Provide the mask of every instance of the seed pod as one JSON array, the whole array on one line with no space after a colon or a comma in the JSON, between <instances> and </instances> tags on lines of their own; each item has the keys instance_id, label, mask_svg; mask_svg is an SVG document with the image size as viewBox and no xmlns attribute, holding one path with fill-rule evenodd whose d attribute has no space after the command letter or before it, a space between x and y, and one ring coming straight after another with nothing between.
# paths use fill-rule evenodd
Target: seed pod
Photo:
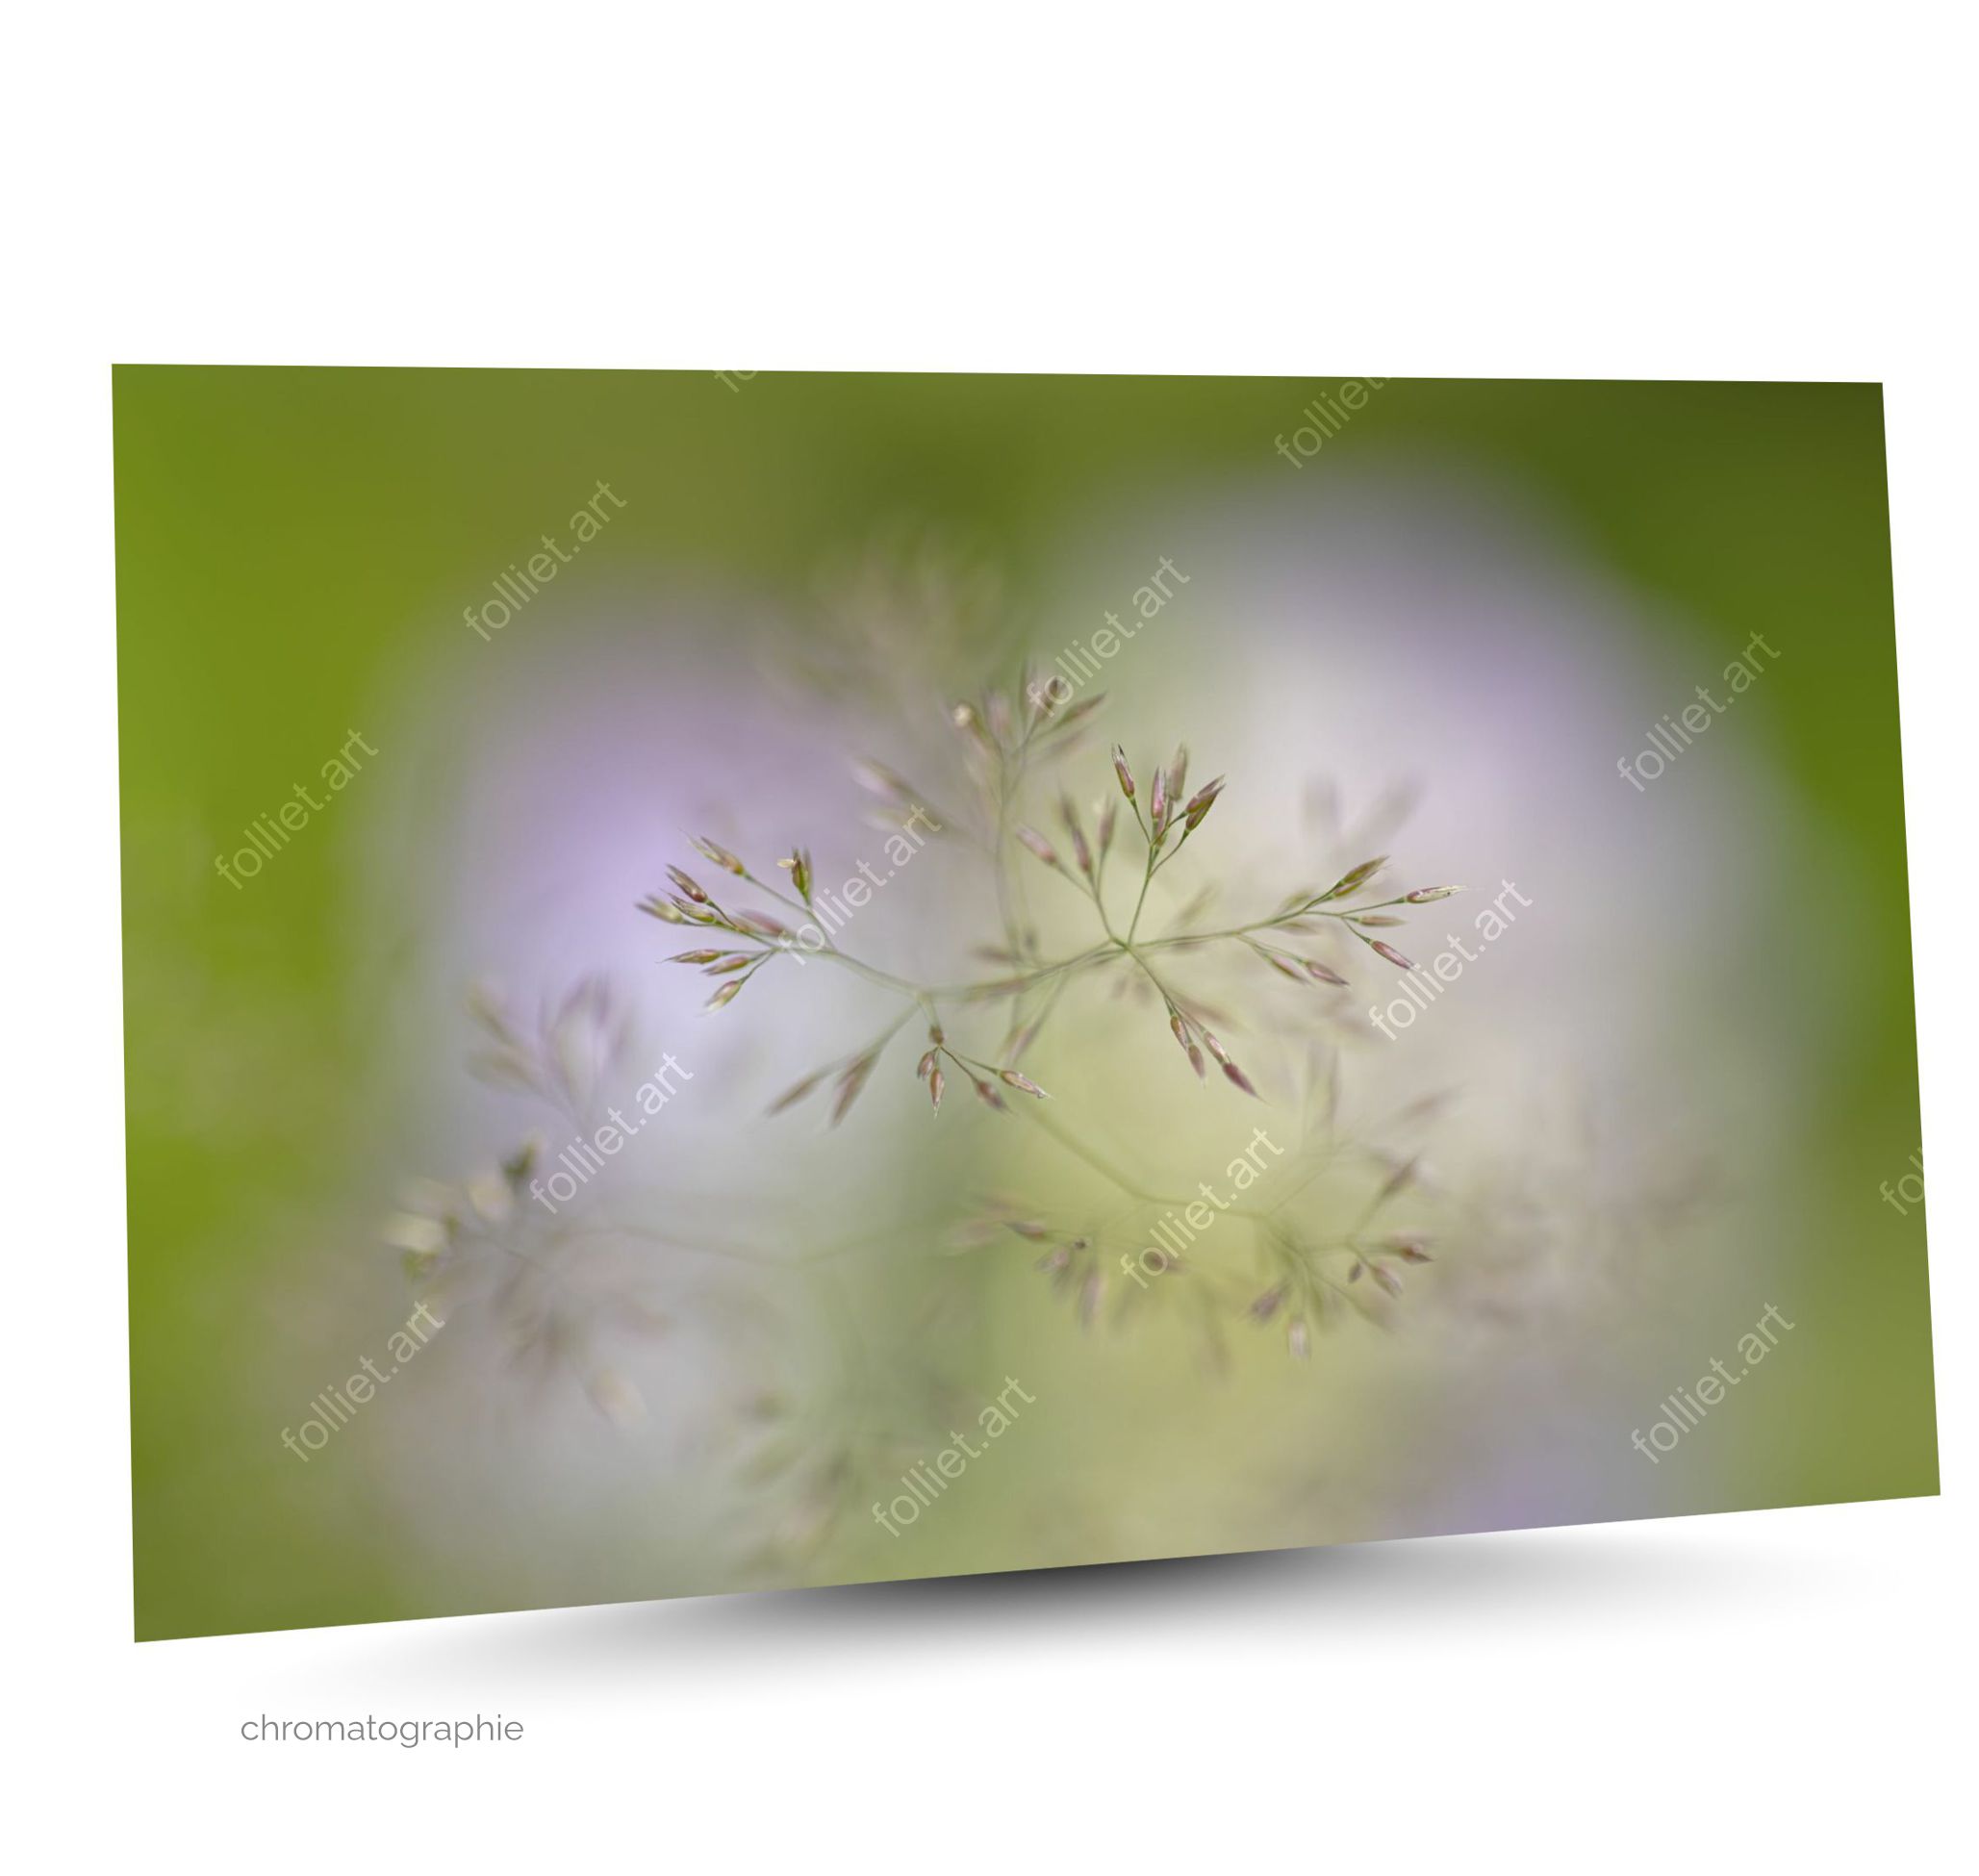
<instances>
[{"instance_id":1,"label":"seed pod","mask_svg":"<svg viewBox=\"0 0 1979 1876\"><path fill-rule=\"evenodd\" d=\"M860 758L853 763L852 770L855 780L870 793L896 805L904 806L911 804L915 795L911 785L894 771L869 758Z\"/></svg>"},{"instance_id":2,"label":"seed pod","mask_svg":"<svg viewBox=\"0 0 1979 1876\"><path fill-rule=\"evenodd\" d=\"M1067 794L1061 797L1060 807L1061 817L1073 844L1076 864L1080 872L1090 875L1093 865L1093 856L1085 837L1075 804Z\"/></svg>"},{"instance_id":3,"label":"seed pod","mask_svg":"<svg viewBox=\"0 0 1979 1876\"><path fill-rule=\"evenodd\" d=\"M1078 724L1087 720L1104 704L1105 694L1102 693L1073 705L1053 726L1053 733L1062 739Z\"/></svg>"},{"instance_id":4,"label":"seed pod","mask_svg":"<svg viewBox=\"0 0 1979 1876\"><path fill-rule=\"evenodd\" d=\"M794 887L806 904L810 904L810 888L811 875L808 855L802 849L794 849L790 856L778 860L777 865L791 874Z\"/></svg>"},{"instance_id":5,"label":"seed pod","mask_svg":"<svg viewBox=\"0 0 1979 1876\"><path fill-rule=\"evenodd\" d=\"M997 744L983 724L982 719L975 707L967 702L959 702L951 708L950 717L953 725L981 749L992 754L997 750Z\"/></svg>"},{"instance_id":6,"label":"seed pod","mask_svg":"<svg viewBox=\"0 0 1979 1876\"><path fill-rule=\"evenodd\" d=\"M1123 749L1117 743L1112 749L1112 761L1123 795L1130 801L1135 799L1135 785Z\"/></svg>"},{"instance_id":7,"label":"seed pod","mask_svg":"<svg viewBox=\"0 0 1979 1876\"><path fill-rule=\"evenodd\" d=\"M825 1077L829 1070L821 1070L800 1080L778 1097L766 1112L773 1115L783 1111L808 1095Z\"/></svg>"},{"instance_id":8,"label":"seed pod","mask_svg":"<svg viewBox=\"0 0 1979 1876\"><path fill-rule=\"evenodd\" d=\"M861 1093L878 1058L877 1051L873 1051L859 1057L847 1068L839 1079L837 1093L830 1115L830 1125L837 1126Z\"/></svg>"},{"instance_id":9,"label":"seed pod","mask_svg":"<svg viewBox=\"0 0 1979 1876\"><path fill-rule=\"evenodd\" d=\"M1377 1194L1377 1203L1384 1202L1410 1183L1415 1175L1417 1162L1414 1157L1395 1164Z\"/></svg>"},{"instance_id":10,"label":"seed pod","mask_svg":"<svg viewBox=\"0 0 1979 1876\"><path fill-rule=\"evenodd\" d=\"M1314 902L1325 902L1354 893L1386 863L1387 856L1383 855L1362 863L1348 872Z\"/></svg>"},{"instance_id":11,"label":"seed pod","mask_svg":"<svg viewBox=\"0 0 1979 1876\"><path fill-rule=\"evenodd\" d=\"M1016 837L1038 860L1056 869L1060 863L1054 849L1042 834L1026 825L1020 825L1015 830Z\"/></svg>"}]
</instances>

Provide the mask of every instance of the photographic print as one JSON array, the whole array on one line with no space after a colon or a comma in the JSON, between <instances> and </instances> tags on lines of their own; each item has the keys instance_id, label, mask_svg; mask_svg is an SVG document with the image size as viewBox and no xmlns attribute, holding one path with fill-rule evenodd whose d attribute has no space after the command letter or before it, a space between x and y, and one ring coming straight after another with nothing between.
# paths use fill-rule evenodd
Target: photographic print
<instances>
[{"instance_id":1,"label":"photographic print","mask_svg":"<svg viewBox=\"0 0 1979 1876\"><path fill-rule=\"evenodd\" d=\"M1043 1567L1922 1494L1938 1485L1881 391L1874 385L125 366L114 373L114 418L137 1631L144 1638Z\"/></svg>"}]
</instances>

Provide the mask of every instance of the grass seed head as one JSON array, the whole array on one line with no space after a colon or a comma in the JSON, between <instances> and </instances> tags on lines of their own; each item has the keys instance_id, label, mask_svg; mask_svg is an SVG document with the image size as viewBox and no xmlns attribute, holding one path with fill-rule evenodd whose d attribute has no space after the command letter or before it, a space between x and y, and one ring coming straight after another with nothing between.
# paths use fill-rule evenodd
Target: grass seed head
<instances>
[{"instance_id":1,"label":"grass seed head","mask_svg":"<svg viewBox=\"0 0 1979 1876\"><path fill-rule=\"evenodd\" d=\"M1316 902L1326 902L1352 894L1367 882L1387 861L1387 855L1382 855L1359 864L1341 876Z\"/></svg>"},{"instance_id":2,"label":"grass seed head","mask_svg":"<svg viewBox=\"0 0 1979 1876\"><path fill-rule=\"evenodd\" d=\"M1020 825L1015 830L1016 838L1036 857L1045 864L1054 868L1060 868L1060 862L1055 850L1043 835L1028 825Z\"/></svg>"},{"instance_id":3,"label":"grass seed head","mask_svg":"<svg viewBox=\"0 0 1979 1876\"><path fill-rule=\"evenodd\" d=\"M1243 1092L1255 1099L1261 1099L1255 1087L1240 1068L1232 1061L1225 1060L1222 1065L1225 1077Z\"/></svg>"},{"instance_id":4,"label":"grass seed head","mask_svg":"<svg viewBox=\"0 0 1979 1876\"><path fill-rule=\"evenodd\" d=\"M836 1127L862 1092L878 1058L878 1052L874 1051L860 1056L850 1065L840 1077L830 1117L830 1125Z\"/></svg>"},{"instance_id":5,"label":"grass seed head","mask_svg":"<svg viewBox=\"0 0 1979 1876\"><path fill-rule=\"evenodd\" d=\"M794 849L790 856L777 860L776 866L791 873L793 885L806 905L810 904L811 867L808 852L801 849Z\"/></svg>"},{"instance_id":6,"label":"grass seed head","mask_svg":"<svg viewBox=\"0 0 1979 1876\"><path fill-rule=\"evenodd\" d=\"M1123 749L1117 743L1112 748L1111 759L1124 797L1131 802L1135 798L1135 783Z\"/></svg>"},{"instance_id":7,"label":"grass seed head","mask_svg":"<svg viewBox=\"0 0 1979 1876\"><path fill-rule=\"evenodd\" d=\"M781 1112L804 1099L825 1079L828 1070L820 1070L799 1081L780 1095L766 1111L772 1115Z\"/></svg>"},{"instance_id":8,"label":"grass seed head","mask_svg":"<svg viewBox=\"0 0 1979 1876\"><path fill-rule=\"evenodd\" d=\"M852 764L852 773L856 781L870 793L893 805L903 807L911 806L915 799L915 792L909 783L893 770L869 758L860 758Z\"/></svg>"}]
</instances>

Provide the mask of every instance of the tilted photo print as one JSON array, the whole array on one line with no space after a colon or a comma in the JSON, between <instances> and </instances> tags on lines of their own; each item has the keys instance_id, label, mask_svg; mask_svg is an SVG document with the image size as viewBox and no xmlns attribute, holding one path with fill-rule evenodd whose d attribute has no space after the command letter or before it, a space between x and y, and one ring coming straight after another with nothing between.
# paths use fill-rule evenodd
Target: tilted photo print
<instances>
[{"instance_id":1,"label":"tilted photo print","mask_svg":"<svg viewBox=\"0 0 1979 1876\"><path fill-rule=\"evenodd\" d=\"M137 1631L142 1638L1054 1566L1935 1492L1938 1484L1882 403L1875 385L126 367L114 375Z\"/></svg>"}]
</instances>

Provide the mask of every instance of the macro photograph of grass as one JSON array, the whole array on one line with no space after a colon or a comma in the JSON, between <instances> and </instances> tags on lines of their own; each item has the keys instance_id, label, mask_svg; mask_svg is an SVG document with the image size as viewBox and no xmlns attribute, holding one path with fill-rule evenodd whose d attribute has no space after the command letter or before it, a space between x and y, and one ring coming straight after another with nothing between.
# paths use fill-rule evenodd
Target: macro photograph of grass
<instances>
[{"instance_id":1,"label":"macro photograph of grass","mask_svg":"<svg viewBox=\"0 0 1979 1876\"><path fill-rule=\"evenodd\" d=\"M1927 1493L1938 1484L1881 398L1875 385L129 367L115 371L114 412L137 1632L145 1638L1040 1567Z\"/></svg>"}]
</instances>

